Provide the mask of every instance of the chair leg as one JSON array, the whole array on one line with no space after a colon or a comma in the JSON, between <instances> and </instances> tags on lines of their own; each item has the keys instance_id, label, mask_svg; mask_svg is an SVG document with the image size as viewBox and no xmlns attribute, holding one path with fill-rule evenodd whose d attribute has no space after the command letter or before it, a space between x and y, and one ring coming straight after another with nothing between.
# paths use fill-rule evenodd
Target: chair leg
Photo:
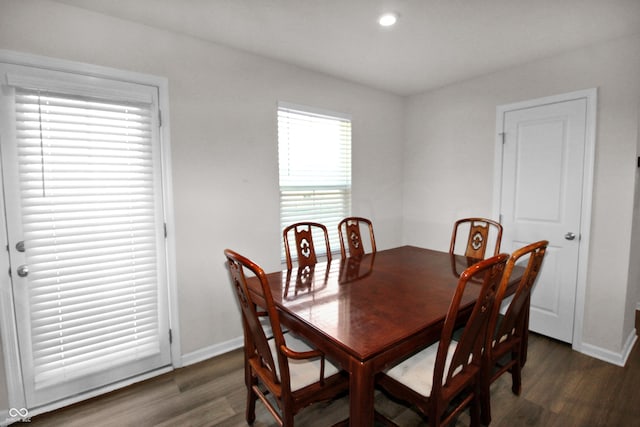
<instances>
[{"instance_id":1,"label":"chair leg","mask_svg":"<svg viewBox=\"0 0 640 427\"><path fill-rule=\"evenodd\" d=\"M282 427L294 427L294 417L290 410L284 410L282 416L282 423L283 421Z\"/></svg>"},{"instance_id":2,"label":"chair leg","mask_svg":"<svg viewBox=\"0 0 640 427\"><path fill-rule=\"evenodd\" d=\"M479 390L480 414L481 421L483 425L489 425L491 418L490 395L490 389L492 376L493 366L489 360L483 360L484 365L481 371L479 380L480 384Z\"/></svg>"},{"instance_id":3,"label":"chair leg","mask_svg":"<svg viewBox=\"0 0 640 427\"><path fill-rule=\"evenodd\" d=\"M250 368L245 372L245 379L247 390L246 413L246 419L247 423L251 425L255 420L256 416L255 411L256 403L258 396L254 388L258 383L257 379L249 372Z\"/></svg>"},{"instance_id":4,"label":"chair leg","mask_svg":"<svg viewBox=\"0 0 640 427\"><path fill-rule=\"evenodd\" d=\"M256 416L255 411L257 396L252 387L248 387L247 399L246 406L246 419L247 423L251 425L255 420Z\"/></svg>"},{"instance_id":5,"label":"chair leg","mask_svg":"<svg viewBox=\"0 0 640 427\"><path fill-rule=\"evenodd\" d=\"M478 390L476 390L476 395L471 402L470 407L470 427L480 427L481 410L480 406Z\"/></svg>"},{"instance_id":6,"label":"chair leg","mask_svg":"<svg viewBox=\"0 0 640 427\"><path fill-rule=\"evenodd\" d=\"M512 391L514 394L519 396L521 392L521 367L519 357L520 359L520 354L514 354L513 357L517 358L515 363L512 368Z\"/></svg>"},{"instance_id":7,"label":"chair leg","mask_svg":"<svg viewBox=\"0 0 640 427\"><path fill-rule=\"evenodd\" d=\"M490 379L482 380L482 385L480 394L479 398L480 402L480 419L483 425L489 425L491 421L491 415L490 392Z\"/></svg>"},{"instance_id":8,"label":"chair leg","mask_svg":"<svg viewBox=\"0 0 640 427\"><path fill-rule=\"evenodd\" d=\"M428 425L431 427L440 427L441 423L441 412L439 407L435 404L431 404L430 406L429 404L429 409L427 412L428 421Z\"/></svg>"}]
</instances>

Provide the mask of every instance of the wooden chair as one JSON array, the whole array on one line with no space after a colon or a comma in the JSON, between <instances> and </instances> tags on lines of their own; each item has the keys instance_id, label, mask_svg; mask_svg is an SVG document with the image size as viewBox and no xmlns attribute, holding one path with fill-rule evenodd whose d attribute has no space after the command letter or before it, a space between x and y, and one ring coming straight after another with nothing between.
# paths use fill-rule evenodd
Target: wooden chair
<instances>
[{"instance_id":1,"label":"wooden chair","mask_svg":"<svg viewBox=\"0 0 640 427\"><path fill-rule=\"evenodd\" d=\"M487 334L487 341L485 345L485 365L483 377L482 422L488 425L491 419L490 400L490 385L500 376L510 370L512 377L512 392L518 396L521 391L521 370L526 350L526 342L528 330L528 318L531 292L541 267L549 241L543 240L528 245L513 252L506 265L504 274L496 296L494 308L489 321L488 331L494 331L494 334ZM507 307L504 315L500 315L500 306L506 294L507 288L511 280L514 268L518 262L524 260L528 255L528 260L522 276L518 283L512 299Z\"/></svg>"},{"instance_id":2,"label":"wooden chair","mask_svg":"<svg viewBox=\"0 0 640 427\"><path fill-rule=\"evenodd\" d=\"M326 247L327 261L331 261L331 252L327 227L322 224L314 222L300 222L287 226L283 231L283 236L287 266L288 270L292 268L292 257L290 245L291 233L295 238L295 244L297 256L297 262L299 267L311 266L317 264L317 258L313 238L313 230L315 229L323 233Z\"/></svg>"},{"instance_id":3,"label":"wooden chair","mask_svg":"<svg viewBox=\"0 0 640 427\"><path fill-rule=\"evenodd\" d=\"M340 221L338 225L339 238L341 247L341 257L344 258L348 256L355 256L363 255L365 252L365 248L362 241L360 226L362 224L368 227L370 239L371 252L375 254L376 250L375 238L374 235L372 222L368 219L360 217L347 217ZM348 255L347 254L347 246L348 248Z\"/></svg>"},{"instance_id":4,"label":"wooden chair","mask_svg":"<svg viewBox=\"0 0 640 427\"><path fill-rule=\"evenodd\" d=\"M488 322L493 306L496 292L501 279L508 255L500 255L478 262L465 270L460 277L443 325L440 340L388 370L381 373L376 377L376 384L394 397L412 404L427 416L429 425L434 426L446 425L456 418L467 406L471 406L471 426L478 426L480 419L480 395L481 389L482 355ZM459 342L452 341L452 334L459 318L461 301L464 293L469 289L479 289L478 299L471 312ZM470 282L475 278L482 278L482 285ZM388 424L394 425L391 421L385 420Z\"/></svg>"},{"instance_id":5,"label":"wooden chair","mask_svg":"<svg viewBox=\"0 0 640 427\"><path fill-rule=\"evenodd\" d=\"M259 398L281 426L294 426L294 414L312 403L331 399L348 389L348 376L325 359L323 353L310 347L303 341L288 334L282 333L278 312L275 307L267 278L263 270L253 262L231 250L225 249L225 254L230 275L231 282L241 308L244 337L245 367L245 381L248 393L247 397L246 420L251 425L255 420L255 402ZM274 337L268 339L260 322L261 316L268 316ZM258 279L249 285L246 277L247 272Z\"/></svg>"},{"instance_id":6,"label":"wooden chair","mask_svg":"<svg viewBox=\"0 0 640 427\"><path fill-rule=\"evenodd\" d=\"M493 256L497 255L500 251L500 247L503 228L501 224L490 219L480 218L465 218L456 221L454 225L449 252L454 254L457 241L457 237L461 229L468 226L469 230L464 256L477 259L484 259L488 245L492 228L495 234Z\"/></svg>"}]
</instances>

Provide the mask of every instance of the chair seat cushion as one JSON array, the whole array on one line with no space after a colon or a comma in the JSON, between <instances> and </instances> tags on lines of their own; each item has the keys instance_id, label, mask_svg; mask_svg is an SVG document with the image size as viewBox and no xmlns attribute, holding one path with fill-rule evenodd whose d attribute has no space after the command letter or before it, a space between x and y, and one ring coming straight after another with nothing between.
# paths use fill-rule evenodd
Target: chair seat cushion
<instances>
[{"instance_id":1,"label":"chair seat cushion","mask_svg":"<svg viewBox=\"0 0 640 427\"><path fill-rule=\"evenodd\" d=\"M385 374L407 387L424 396L429 397L432 389L433 379L433 372L437 354L439 342L437 342L428 347L385 372ZM455 341L451 341L447 354L444 371L446 376L452 358L458 343Z\"/></svg>"},{"instance_id":2,"label":"chair seat cushion","mask_svg":"<svg viewBox=\"0 0 640 427\"><path fill-rule=\"evenodd\" d=\"M288 359L290 375L291 390L295 391L319 381L320 377L321 359L319 358L298 360L292 359ZM313 350L306 342L288 332L285 336L286 346L290 349L297 352L303 352ZM325 366L324 377L327 378L339 372L339 369L325 358ZM268 342L274 356L277 354L275 341L272 337ZM279 377L280 376L278 364L276 362L276 368Z\"/></svg>"}]
</instances>

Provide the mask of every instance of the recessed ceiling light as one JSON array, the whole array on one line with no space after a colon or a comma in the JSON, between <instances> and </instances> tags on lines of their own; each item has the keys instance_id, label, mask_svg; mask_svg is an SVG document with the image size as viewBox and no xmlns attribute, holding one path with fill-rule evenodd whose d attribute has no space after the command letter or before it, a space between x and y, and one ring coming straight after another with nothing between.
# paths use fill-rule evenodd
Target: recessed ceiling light
<instances>
[{"instance_id":1,"label":"recessed ceiling light","mask_svg":"<svg viewBox=\"0 0 640 427\"><path fill-rule=\"evenodd\" d=\"M380 26L387 27L393 26L397 22L398 16L397 14L393 13L385 13L379 17L378 22Z\"/></svg>"}]
</instances>

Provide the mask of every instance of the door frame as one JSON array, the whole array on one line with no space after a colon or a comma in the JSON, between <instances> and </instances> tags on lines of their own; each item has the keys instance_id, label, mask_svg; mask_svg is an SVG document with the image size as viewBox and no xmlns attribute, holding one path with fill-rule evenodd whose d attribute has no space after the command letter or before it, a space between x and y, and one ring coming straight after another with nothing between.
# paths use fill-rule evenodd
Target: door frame
<instances>
[{"instance_id":1,"label":"door frame","mask_svg":"<svg viewBox=\"0 0 640 427\"><path fill-rule=\"evenodd\" d=\"M172 368L178 368L182 366L178 303L177 271L176 267L175 218L173 210L173 199L169 115L168 79L163 77L66 60L0 49L0 62L23 66L53 70L102 78L132 82L156 87L158 91L158 105L161 115L161 123L159 134L161 145L162 178L166 242L168 314L171 337L170 343L171 363ZM8 250L0 252L0 335L2 339L0 343L4 358L5 378L7 386L9 409L25 409L25 399L20 360L12 284L10 277L5 273L10 267ZM29 416L55 409L113 390L156 375L161 372L154 371L134 378L129 378L116 383L36 408L29 408ZM0 248L7 246L4 189L1 164L0 167ZM0 408L0 417L7 418L3 412L4 408Z\"/></svg>"},{"instance_id":2,"label":"door frame","mask_svg":"<svg viewBox=\"0 0 640 427\"><path fill-rule=\"evenodd\" d=\"M580 236L578 260L578 267L575 302L572 347L575 351L583 352L583 342L582 344L585 302L588 274L588 264L594 179L595 163L596 124L597 104L597 88L587 89L497 106L496 111L496 131L494 164L493 217L499 218L500 212L502 189L503 161L503 139L504 119L507 112L550 104L581 99L586 101L586 112L585 147L583 163L584 167L582 182L582 200L579 236Z\"/></svg>"}]
</instances>

